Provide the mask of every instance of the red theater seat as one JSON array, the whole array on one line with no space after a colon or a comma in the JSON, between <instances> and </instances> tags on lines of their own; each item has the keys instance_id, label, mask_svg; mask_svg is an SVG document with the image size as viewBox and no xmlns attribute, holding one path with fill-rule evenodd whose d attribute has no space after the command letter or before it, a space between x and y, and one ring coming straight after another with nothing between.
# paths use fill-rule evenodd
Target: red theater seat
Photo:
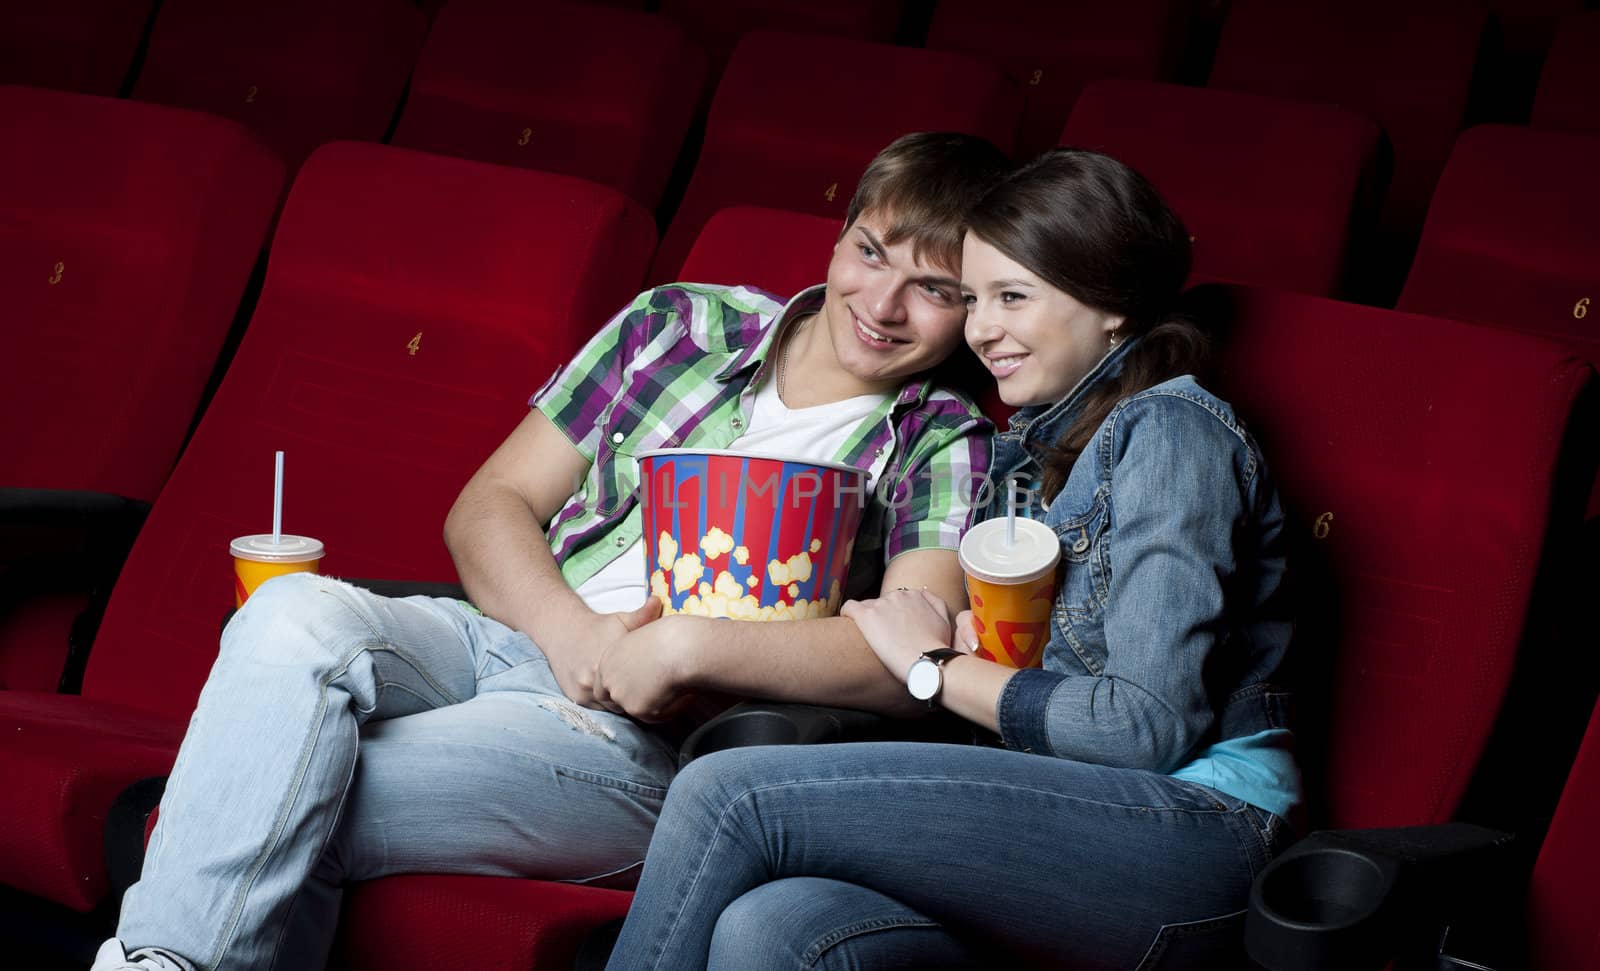
<instances>
[{"instance_id":1,"label":"red theater seat","mask_svg":"<svg viewBox=\"0 0 1600 971\"><path fill-rule=\"evenodd\" d=\"M0 458L0 488L76 490L152 501L171 470L256 262L284 180L283 166L259 139L233 122L192 112L35 88L0 86L0 126L11 149L0 154L0 361L0 414L7 416ZM23 565L0 561L7 587L0 600L0 687L55 690L67 651L68 629L88 601L89 577L52 553Z\"/></svg>"},{"instance_id":2,"label":"red theater seat","mask_svg":"<svg viewBox=\"0 0 1600 971\"><path fill-rule=\"evenodd\" d=\"M720 72L745 34L761 29L833 36L883 42L893 41L904 7L904 0L773 0L756 4L748 0L661 0L659 10L662 15L682 25L694 40L710 55L714 77ZM807 73L800 62L783 62L787 68Z\"/></svg>"},{"instance_id":3,"label":"red theater seat","mask_svg":"<svg viewBox=\"0 0 1600 971\"><path fill-rule=\"evenodd\" d=\"M711 214L724 206L747 204L818 214L841 221L861 172L876 153L904 133L935 130L962 131L986 137L1009 152L1021 104L1015 86L991 66L964 55L829 38L758 31L742 40L717 88L698 163L650 272L658 283L675 278L692 241ZM804 70L774 70L774 65L804 65Z\"/></svg>"},{"instance_id":4,"label":"red theater seat","mask_svg":"<svg viewBox=\"0 0 1600 971\"><path fill-rule=\"evenodd\" d=\"M749 206L735 206L717 211L707 220L683 264L679 277L685 281L729 285L752 285L786 299L809 286L824 282L832 250L844 225L841 219Z\"/></svg>"},{"instance_id":5,"label":"red theater seat","mask_svg":"<svg viewBox=\"0 0 1600 971\"><path fill-rule=\"evenodd\" d=\"M1600 706L1596 707L1532 873L1527 902L1531 968L1567 971L1600 971L1600 894L1595 893L1594 878L1600 860L1600 774Z\"/></svg>"},{"instance_id":6,"label":"red theater seat","mask_svg":"<svg viewBox=\"0 0 1600 971\"><path fill-rule=\"evenodd\" d=\"M1596 58L1596 51L1600 49L1600 10L1570 15L1562 19L1545 60L1532 111L1531 125L1536 128L1569 131L1600 135L1600 62Z\"/></svg>"},{"instance_id":7,"label":"red theater seat","mask_svg":"<svg viewBox=\"0 0 1600 971\"><path fill-rule=\"evenodd\" d=\"M1286 4L1275 0L1233 0L1217 49L1208 85L1303 100L1342 104L1378 119L1394 145L1394 174L1382 220L1387 228L1413 234L1421 223L1434 184L1465 116L1470 85L1488 13L1477 5L1413 0L1310 0Z\"/></svg>"},{"instance_id":8,"label":"red theater seat","mask_svg":"<svg viewBox=\"0 0 1600 971\"><path fill-rule=\"evenodd\" d=\"M152 0L53 0L43 3L11 3L0 5L0 84L25 84L76 92L113 96L119 94L142 38L153 6Z\"/></svg>"},{"instance_id":9,"label":"red theater seat","mask_svg":"<svg viewBox=\"0 0 1600 971\"><path fill-rule=\"evenodd\" d=\"M1600 136L1540 131L1508 126L1481 126L1462 133L1443 173L1399 307L1405 309L1550 335L1571 344L1593 362L1600 363L1600 306L1600 219Z\"/></svg>"},{"instance_id":10,"label":"red theater seat","mask_svg":"<svg viewBox=\"0 0 1600 971\"><path fill-rule=\"evenodd\" d=\"M1302 542L1294 558L1302 604L1294 653L1302 687L1299 739L1317 827L1409 826L1452 819L1499 712L1519 647L1533 626L1535 576L1548 542L1576 527L1577 509L1552 506L1553 486L1565 451L1600 433L1578 402L1594 390L1594 368L1558 344L1529 335L1262 289L1231 287L1196 291L1210 318L1233 322L1221 334L1223 370L1218 383L1260 440ZM1493 443L1493 461L1485 461L1484 442Z\"/></svg>"},{"instance_id":11,"label":"red theater seat","mask_svg":"<svg viewBox=\"0 0 1600 971\"><path fill-rule=\"evenodd\" d=\"M1172 205L1194 237L1194 274L1197 279L1225 279L1329 296L1339 293L1353 238L1370 217L1376 191L1380 130L1370 119L1337 106L1302 103L1242 93L1136 81L1102 81L1086 87L1061 136L1061 143L1111 154L1145 175Z\"/></svg>"},{"instance_id":12,"label":"red theater seat","mask_svg":"<svg viewBox=\"0 0 1600 971\"><path fill-rule=\"evenodd\" d=\"M928 48L966 52L994 61L1021 87L1025 100L1017 141L1018 157L1025 158L1057 144L1064 125L1084 85L1094 80L1115 78L1163 81L1175 79L1192 5L1188 0L1126 0L1120 3L1079 0L942 0L935 7L926 42Z\"/></svg>"},{"instance_id":13,"label":"red theater seat","mask_svg":"<svg viewBox=\"0 0 1600 971\"><path fill-rule=\"evenodd\" d=\"M526 413L526 397L638 288L654 236L649 216L614 190L574 179L366 144L338 143L316 152L292 189L274 241L262 297L233 364L132 550L96 639L81 697L0 694L0 776L14 780L0 794L9 825L0 837L0 883L87 911L106 891L101 828L112 795L137 778L165 773L216 650L219 623L232 603L228 540L263 529L270 514L272 450L287 451L287 528L324 539L329 572L357 576L450 580L454 572L439 531L446 512L467 477Z\"/></svg>"},{"instance_id":14,"label":"red theater seat","mask_svg":"<svg viewBox=\"0 0 1600 971\"><path fill-rule=\"evenodd\" d=\"M249 0L162 0L133 98L227 115L252 127L280 152L293 172L317 145L339 139L380 140L389 127L428 28L426 15L408 0L283 0L266 4Z\"/></svg>"},{"instance_id":15,"label":"red theater seat","mask_svg":"<svg viewBox=\"0 0 1600 971\"><path fill-rule=\"evenodd\" d=\"M619 188L651 209L659 200L702 93L706 73L704 57L676 25L655 15L580 4L530 5L512 0L453 0L436 19L412 79L407 103L391 143L447 154L576 175Z\"/></svg>"}]
</instances>

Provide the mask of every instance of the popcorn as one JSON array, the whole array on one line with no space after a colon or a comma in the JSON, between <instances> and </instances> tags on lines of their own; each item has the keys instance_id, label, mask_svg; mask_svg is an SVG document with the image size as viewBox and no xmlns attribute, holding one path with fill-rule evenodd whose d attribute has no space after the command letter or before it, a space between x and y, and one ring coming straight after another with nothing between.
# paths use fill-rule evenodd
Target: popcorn
<instances>
[{"instance_id":1,"label":"popcorn","mask_svg":"<svg viewBox=\"0 0 1600 971\"><path fill-rule=\"evenodd\" d=\"M768 576L773 582L781 585L808 582L812 573L812 563L809 552L801 552L783 561L775 559L768 563Z\"/></svg>"},{"instance_id":2,"label":"popcorn","mask_svg":"<svg viewBox=\"0 0 1600 971\"><path fill-rule=\"evenodd\" d=\"M662 531L659 536L658 543L658 562L664 565L671 565L677 558L678 546L674 538L667 531Z\"/></svg>"},{"instance_id":3,"label":"popcorn","mask_svg":"<svg viewBox=\"0 0 1600 971\"><path fill-rule=\"evenodd\" d=\"M712 526L708 533L702 538L699 545L704 554L705 561L710 562L733 550L735 545L732 537L716 526Z\"/></svg>"},{"instance_id":4,"label":"popcorn","mask_svg":"<svg viewBox=\"0 0 1600 971\"><path fill-rule=\"evenodd\" d=\"M740 545L735 548L733 552L734 560L741 566L748 564L750 553L746 546Z\"/></svg>"},{"instance_id":5,"label":"popcorn","mask_svg":"<svg viewBox=\"0 0 1600 971\"><path fill-rule=\"evenodd\" d=\"M672 566L675 593L683 593L694 589L701 581L704 570L700 557L696 554L688 553L677 559Z\"/></svg>"}]
</instances>

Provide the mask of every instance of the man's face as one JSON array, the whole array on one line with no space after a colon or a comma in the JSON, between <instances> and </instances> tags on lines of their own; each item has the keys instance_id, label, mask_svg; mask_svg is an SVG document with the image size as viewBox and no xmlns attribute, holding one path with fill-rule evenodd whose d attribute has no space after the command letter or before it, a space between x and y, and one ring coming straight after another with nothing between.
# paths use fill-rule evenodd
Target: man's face
<instances>
[{"instance_id":1,"label":"man's face","mask_svg":"<svg viewBox=\"0 0 1600 971\"><path fill-rule=\"evenodd\" d=\"M960 346L966 312L959 290L960 269L915 260L910 239L887 245L882 240L893 220L878 212L862 213L835 245L827 276L827 297L821 315L837 358L844 370L875 392L893 391L908 378L939 364Z\"/></svg>"}]
</instances>

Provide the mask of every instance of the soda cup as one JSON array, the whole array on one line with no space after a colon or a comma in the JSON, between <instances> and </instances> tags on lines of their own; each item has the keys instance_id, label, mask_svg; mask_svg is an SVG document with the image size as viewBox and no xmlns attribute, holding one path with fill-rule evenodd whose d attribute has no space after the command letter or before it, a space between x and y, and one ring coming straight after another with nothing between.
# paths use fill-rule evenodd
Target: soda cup
<instances>
[{"instance_id":1,"label":"soda cup","mask_svg":"<svg viewBox=\"0 0 1600 971\"><path fill-rule=\"evenodd\" d=\"M315 538L284 534L274 543L272 534L257 534L236 538L229 544L234 564L234 582L237 607L241 607L251 594L265 581L279 575L300 572L319 572L320 562L324 554L324 544Z\"/></svg>"},{"instance_id":2,"label":"soda cup","mask_svg":"<svg viewBox=\"0 0 1600 971\"><path fill-rule=\"evenodd\" d=\"M1016 518L1014 541L1007 542L1007 519L987 519L971 528L961 539L959 553L979 644L973 654L1011 668L1040 667L1049 635L1061 544L1052 529L1036 520Z\"/></svg>"}]
</instances>

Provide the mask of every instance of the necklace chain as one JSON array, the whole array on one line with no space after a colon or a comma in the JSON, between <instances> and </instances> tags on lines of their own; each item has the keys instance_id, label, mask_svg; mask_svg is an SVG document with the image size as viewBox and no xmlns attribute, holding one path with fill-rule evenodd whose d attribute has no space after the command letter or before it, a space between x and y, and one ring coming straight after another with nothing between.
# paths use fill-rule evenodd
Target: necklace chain
<instances>
[{"instance_id":1,"label":"necklace chain","mask_svg":"<svg viewBox=\"0 0 1600 971\"><path fill-rule=\"evenodd\" d=\"M792 332L786 335L779 356L776 379L776 388L780 400L784 400L786 369L787 362L794 340L812 318L807 316L794 325Z\"/></svg>"}]
</instances>

